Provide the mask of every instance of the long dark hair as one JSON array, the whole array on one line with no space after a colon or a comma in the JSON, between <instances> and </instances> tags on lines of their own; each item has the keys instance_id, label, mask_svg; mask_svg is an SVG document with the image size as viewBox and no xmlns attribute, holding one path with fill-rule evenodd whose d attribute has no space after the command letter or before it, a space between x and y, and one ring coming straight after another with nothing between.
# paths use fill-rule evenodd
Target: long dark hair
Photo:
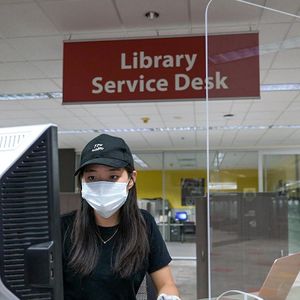
<instances>
[{"instance_id":1,"label":"long dark hair","mask_svg":"<svg viewBox=\"0 0 300 300\"><path fill-rule=\"evenodd\" d=\"M112 267L114 272L125 278L138 271L144 263L149 253L149 243L147 235L147 231L145 221L138 207L137 202L136 184L134 184L129 191L127 199L125 203L120 210L120 218L118 228L118 233L116 237L115 249L116 253L115 263ZM72 246L71 247L69 265L75 272L83 276L89 275L95 268L99 258L99 238L97 234L97 225L95 221L94 211L86 201L82 199L81 207L77 212L75 218L71 235ZM83 171L81 171L78 177L78 182L80 186ZM130 177L133 170L129 168L125 168Z\"/></svg>"}]
</instances>

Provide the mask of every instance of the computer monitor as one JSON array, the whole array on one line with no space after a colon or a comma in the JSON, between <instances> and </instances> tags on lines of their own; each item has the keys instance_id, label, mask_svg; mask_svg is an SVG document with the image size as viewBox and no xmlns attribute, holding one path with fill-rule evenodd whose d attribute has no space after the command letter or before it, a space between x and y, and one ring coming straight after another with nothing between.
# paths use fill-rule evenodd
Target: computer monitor
<instances>
[{"instance_id":1,"label":"computer monitor","mask_svg":"<svg viewBox=\"0 0 300 300\"><path fill-rule=\"evenodd\" d=\"M188 220L188 216L187 212L183 211L177 211L175 214L175 220L180 221L186 221Z\"/></svg>"},{"instance_id":2,"label":"computer monitor","mask_svg":"<svg viewBox=\"0 0 300 300\"><path fill-rule=\"evenodd\" d=\"M49 124L6 128L0 128L0 296L0 300L15 299L52 299L59 300L63 298L61 251L60 217L59 208L59 184L57 130L56 126Z\"/></svg>"}]
</instances>

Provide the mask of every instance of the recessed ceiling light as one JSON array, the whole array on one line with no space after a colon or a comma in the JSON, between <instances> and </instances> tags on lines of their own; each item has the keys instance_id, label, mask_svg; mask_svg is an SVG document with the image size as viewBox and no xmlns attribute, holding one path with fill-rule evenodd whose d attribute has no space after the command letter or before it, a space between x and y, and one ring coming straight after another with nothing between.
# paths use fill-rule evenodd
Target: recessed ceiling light
<instances>
[{"instance_id":1,"label":"recessed ceiling light","mask_svg":"<svg viewBox=\"0 0 300 300\"><path fill-rule=\"evenodd\" d=\"M149 12L145 13L145 17L151 20L155 19L159 17L159 13L155 11L147 11Z\"/></svg>"},{"instance_id":2,"label":"recessed ceiling light","mask_svg":"<svg viewBox=\"0 0 300 300\"><path fill-rule=\"evenodd\" d=\"M144 122L143 123L147 124L149 122L150 118L148 117L143 117L140 119Z\"/></svg>"}]
</instances>

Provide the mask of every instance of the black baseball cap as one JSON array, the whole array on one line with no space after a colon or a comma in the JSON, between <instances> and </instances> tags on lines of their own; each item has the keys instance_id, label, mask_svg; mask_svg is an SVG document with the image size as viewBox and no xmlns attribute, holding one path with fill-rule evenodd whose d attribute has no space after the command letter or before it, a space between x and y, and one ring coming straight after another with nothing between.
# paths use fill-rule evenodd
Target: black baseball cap
<instances>
[{"instance_id":1,"label":"black baseball cap","mask_svg":"<svg viewBox=\"0 0 300 300\"><path fill-rule=\"evenodd\" d=\"M134 170L134 164L132 154L128 146L122 138L109 135L105 134L101 134L93 139L86 145L81 154L81 159L79 168L76 170L75 175L84 167L90 164L100 164L114 167L121 168L129 166Z\"/></svg>"}]
</instances>

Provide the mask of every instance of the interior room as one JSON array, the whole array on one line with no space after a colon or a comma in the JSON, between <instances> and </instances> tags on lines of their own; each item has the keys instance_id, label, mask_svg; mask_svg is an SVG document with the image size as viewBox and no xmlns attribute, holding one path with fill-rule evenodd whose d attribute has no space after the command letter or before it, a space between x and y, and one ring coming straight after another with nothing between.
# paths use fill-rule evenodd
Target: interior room
<instances>
[{"instance_id":1,"label":"interior room","mask_svg":"<svg viewBox=\"0 0 300 300\"><path fill-rule=\"evenodd\" d=\"M74 171L79 164L80 155L85 144L100 133L123 137L133 151L137 174L138 205L152 214L172 256L171 266L182 297L186 300L213 299L227 290L238 290L250 293L260 291L275 260L299 252L300 195L300 3L296 0L162 0L0 0L0 128L45 124L54 124L57 128L60 195L60 214L80 208L80 195ZM96 60L108 68L93 70L94 85L89 84L90 98L80 95L81 75L89 71L82 54L72 47L86 43L98 42L103 52L96 53ZM299 271L289 283L285 296L271 299L299 299L300 287ZM133 72L135 77L120 78L122 72ZM177 72L173 82L167 72L175 68ZM120 66L112 54L120 50ZM0 149L6 144L0 133ZM79 61L69 63L69 55ZM132 44L139 50L129 52ZM169 92L173 83L175 90ZM69 64L76 66L68 70ZM149 50L154 53L151 59Z\"/></svg>"}]
</instances>

